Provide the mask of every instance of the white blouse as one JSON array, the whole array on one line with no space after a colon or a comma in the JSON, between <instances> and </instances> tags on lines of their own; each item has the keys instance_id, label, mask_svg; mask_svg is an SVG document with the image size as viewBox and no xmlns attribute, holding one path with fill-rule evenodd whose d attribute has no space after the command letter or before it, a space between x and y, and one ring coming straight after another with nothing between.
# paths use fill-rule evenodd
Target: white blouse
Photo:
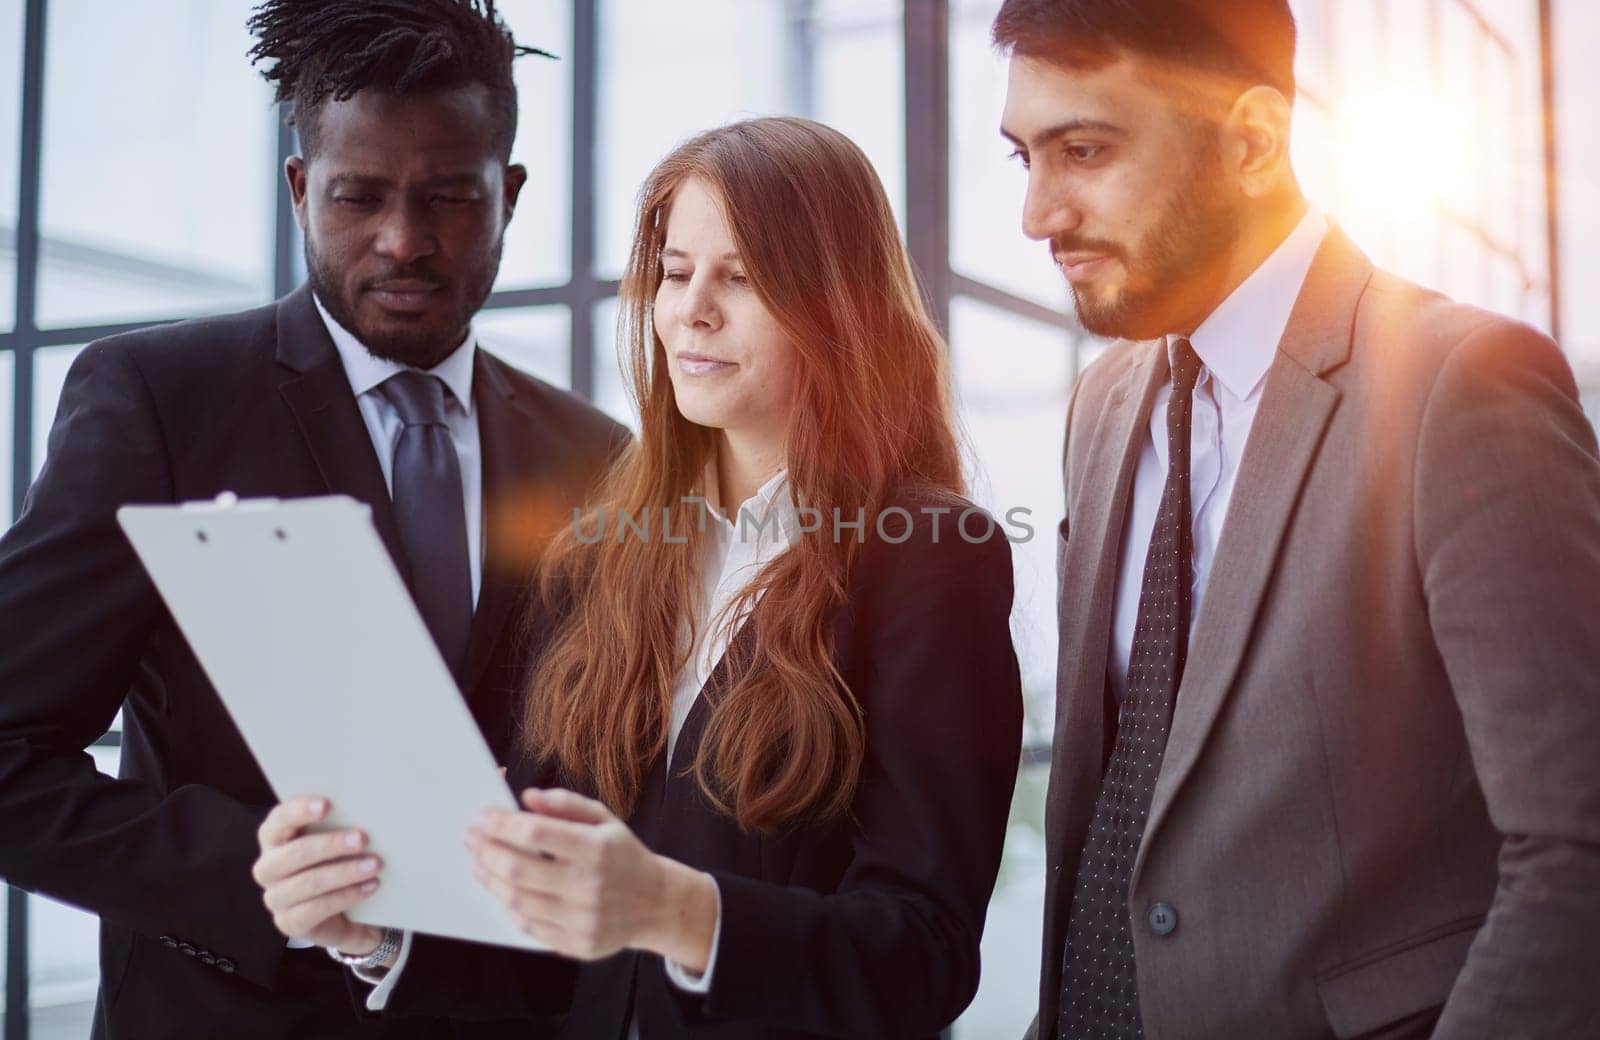
<instances>
[{"instance_id":1,"label":"white blouse","mask_svg":"<svg viewBox=\"0 0 1600 1040\"><path fill-rule=\"evenodd\" d=\"M666 755L669 782L671 761L678 735L700 693L747 617L743 613L727 625L724 613L762 568L794 543L800 533L798 511L788 489L786 469L778 471L730 517L722 509L715 459L707 466L701 482L710 517L702 544L701 583L692 630L696 642L674 689ZM719 892L716 924L706 970L697 976L670 960L665 961L666 976L678 987L692 993L709 993L719 945L721 920ZM407 931L395 963L384 975L357 973L363 980L376 985L365 1002L368 1010L381 1011L404 969L412 945L412 933ZM629 1040L638 1040L636 1025L630 1023ZM681 639L690 639L691 625L685 624Z\"/></svg>"}]
</instances>

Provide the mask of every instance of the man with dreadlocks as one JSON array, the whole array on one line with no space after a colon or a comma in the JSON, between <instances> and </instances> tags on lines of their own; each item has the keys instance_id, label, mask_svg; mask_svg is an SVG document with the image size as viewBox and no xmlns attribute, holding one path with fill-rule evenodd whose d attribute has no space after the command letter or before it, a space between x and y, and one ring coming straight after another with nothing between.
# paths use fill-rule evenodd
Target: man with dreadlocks
<instances>
[{"instance_id":1,"label":"man with dreadlocks","mask_svg":"<svg viewBox=\"0 0 1600 1040\"><path fill-rule=\"evenodd\" d=\"M365 502L490 744L503 754L512 735L511 693L527 664L513 619L545 533L571 515L627 434L581 400L517 372L477 347L470 324L496 277L505 229L527 173L508 161L518 115L511 63L521 53L489 0L268 0L253 12L254 58L291 108L302 151L285 168L304 242L310 284L259 310L114 336L86 347L68 375L43 470L16 525L0 541L0 630L29 634L0 645L0 871L11 883L87 908L101 916L101 986L94 1033L101 1038L462 1036L471 1027L358 1020L340 966L318 949L288 949L251 876L259 825L276 798L117 527L119 505L201 499L229 490L244 496L350 495ZM99 774L85 751L122 709L125 724L120 781Z\"/></svg>"}]
</instances>

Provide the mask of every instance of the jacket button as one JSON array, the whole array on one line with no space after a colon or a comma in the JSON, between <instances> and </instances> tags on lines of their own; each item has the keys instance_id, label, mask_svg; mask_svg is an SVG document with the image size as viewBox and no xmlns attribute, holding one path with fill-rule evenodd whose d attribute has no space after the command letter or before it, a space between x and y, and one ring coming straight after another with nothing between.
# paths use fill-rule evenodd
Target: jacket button
<instances>
[{"instance_id":1,"label":"jacket button","mask_svg":"<svg viewBox=\"0 0 1600 1040\"><path fill-rule=\"evenodd\" d=\"M193 957L197 955L197 949L190 943L185 942L179 944L178 949L186 955Z\"/></svg>"},{"instance_id":2,"label":"jacket button","mask_svg":"<svg viewBox=\"0 0 1600 1040\"><path fill-rule=\"evenodd\" d=\"M1147 913L1147 923L1153 933L1159 936L1166 936L1174 932L1178 924L1178 915L1174 907L1164 902L1157 902L1150 907Z\"/></svg>"},{"instance_id":3,"label":"jacket button","mask_svg":"<svg viewBox=\"0 0 1600 1040\"><path fill-rule=\"evenodd\" d=\"M218 959L215 966L224 973L231 974L235 972L235 964L230 960L226 958Z\"/></svg>"},{"instance_id":4,"label":"jacket button","mask_svg":"<svg viewBox=\"0 0 1600 1040\"><path fill-rule=\"evenodd\" d=\"M159 937L159 941L165 946L169 948L176 949L178 946L178 942L171 936L164 935Z\"/></svg>"},{"instance_id":5,"label":"jacket button","mask_svg":"<svg viewBox=\"0 0 1600 1040\"><path fill-rule=\"evenodd\" d=\"M197 955L198 959L204 964L213 966L216 962L216 957L208 950L200 950Z\"/></svg>"}]
</instances>

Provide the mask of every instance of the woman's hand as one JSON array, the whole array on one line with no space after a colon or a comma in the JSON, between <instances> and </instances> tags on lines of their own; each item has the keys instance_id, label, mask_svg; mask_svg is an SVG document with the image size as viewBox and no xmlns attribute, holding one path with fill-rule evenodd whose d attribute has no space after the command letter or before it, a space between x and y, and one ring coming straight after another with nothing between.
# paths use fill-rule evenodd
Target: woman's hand
<instances>
[{"instance_id":1,"label":"woman's hand","mask_svg":"<svg viewBox=\"0 0 1600 1040\"><path fill-rule=\"evenodd\" d=\"M527 812L490 810L468 834L467 845L476 858L478 878L501 902L522 930L561 954L589 961L629 948L647 950L666 956L692 973L705 971L716 926L716 890L710 876L653 853L602 803L565 790L528 789L521 796Z\"/></svg>"},{"instance_id":2,"label":"woman's hand","mask_svg":"<svg viewBox=\"0 0 1600 1040\"><path fill-rule=\"evenodd\" d=\"M270 812L257 832L262 853L252 868L252 876L263 891L263 899L278 930L287 936L334 948L351 955L368 954L381 943L382 929L350 921L345 912L371 895L378 888L381 863L376 856L359 855L367 844L366 834L355 829L304 835L305 828L326 817L329 808L326 798L302 797L283 802Z\"/></svg>"}]
</instances>

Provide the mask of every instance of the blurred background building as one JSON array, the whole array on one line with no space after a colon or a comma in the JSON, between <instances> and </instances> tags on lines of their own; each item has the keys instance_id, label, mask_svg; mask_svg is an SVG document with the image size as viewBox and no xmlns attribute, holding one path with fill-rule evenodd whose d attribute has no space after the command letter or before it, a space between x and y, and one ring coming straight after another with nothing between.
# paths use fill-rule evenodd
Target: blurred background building
<instances>
[{"instance_id":1,"label":"blurred background building","mask_svg":"<svg viewBox=\"0 0 1600 1040\"><path fill-rule=\"evenodd\" d=\"M1042 898L1042 809L1054 685L1053 528L1061 516L1059 449L1066 402L1077 373L1103 346L1074 328L1063 283L1043 248L1019 234L1024 175L997 132L1005 75L986 38L999 0L499 0L515 35L563 58L519 62L522 121L513 156L530 170L494 295L478 323L482 343L544 379L574 389L628 420L614 349L615 291L628 244L636 188L655 159L690 132L751 114L793 113L832 123L862 144L885 182L935 311L948 330L979 500L998 511L1026 506L1039 537L1014 547L1018 596L1014 625L1029 701L1028 748L984 945L983 988L954 1033L965 1040L1018 1036L1033 1012ZM297 285L303 265L279 167L294 144L246 57L248 0L0 0L0 522L10 523L41 463L64 372L82 344L116 330L259 305ZM1592 416L1600 405L1600 303L1588 295L1600 270L1600 141L1587 126L1600 92L1600 7L1587 0L1295 0L1302 36L1294 156L1307 192L1385 268L1557 333L1578 371ZM95 987L96 931L91 915L11 889L4 903L4 1039L86 1036ZM104 772L117 770L119 733L115 727L92 752Z\"/></svg>"}]
</instances>

